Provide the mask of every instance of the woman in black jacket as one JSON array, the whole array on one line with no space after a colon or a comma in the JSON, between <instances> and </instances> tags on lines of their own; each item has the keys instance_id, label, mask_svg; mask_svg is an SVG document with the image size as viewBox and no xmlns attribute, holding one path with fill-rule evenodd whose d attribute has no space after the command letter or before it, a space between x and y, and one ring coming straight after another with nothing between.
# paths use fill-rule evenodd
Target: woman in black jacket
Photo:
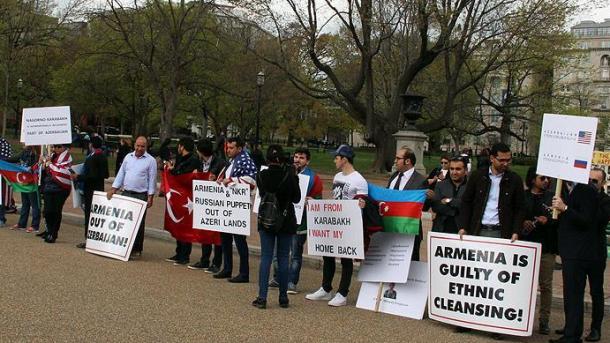
<instances>
[{"instance_id":1,"label":"woman in black jacket","mask_svg":"<svg viewBox=\"0 0 610 343\"><path fill-rule=\"evenodd\" d=\"M301 196L297 173L293 167L285 165L283 149L278 145L270 145L267 151L266 159L269 168L260 172L257 177L257 183L258 191L261 197L261 204L259 208L258 226L261 248L261 258L259 272L259 295L251 304L261 309L266 308L270 269L274 253L274 249L277 245L277 249L279 289L279 301L280 307L287 308L289 303L287 294L288 280L288 259L290 246L297 227L293 203L299 203ZM276 212L271 208L277 208Z\"/></svg>"}]
</instances>

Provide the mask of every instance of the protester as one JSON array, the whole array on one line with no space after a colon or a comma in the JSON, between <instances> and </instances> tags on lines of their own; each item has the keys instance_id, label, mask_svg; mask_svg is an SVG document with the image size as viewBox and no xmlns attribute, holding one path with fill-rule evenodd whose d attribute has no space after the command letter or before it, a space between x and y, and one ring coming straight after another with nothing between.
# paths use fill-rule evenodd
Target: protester
<instances>
[{"instance_id":1,"label":"protester","mask_svg":"<svg viewBox=\"0 0 610 343\"><path fill-rule=\"evenodd\" d=\"M126 156L112 185L111 189L107 194L108 199L111 199L114 194L121 189L123 189L121 194L125 196L138 199L143 201L147 201L147 209L152 206L156 187L157 171L157 167L155 159L146 151L148 144L146 137L141 136L136 139L135 146L135 150ZM142 218L140 226L132 249L131 258L137 258L141 256L143 247L146 211Z\"/></svg>"},{"instance_id":2,"label":"protester","mask_svg":"<svg viewBox=\"0 0 610 343\"><path fill-rule=\"evenodd\" d=\"M307 214L305 208L302 216L301 223L297 228L297 233L294 237L290 249L289 279L288 284L288 294L298 294L297 285L299 281L302 264L304 245L307 239ZM294 153L293 158L293 164L298 174L309 176L306 199L322 199L323 186L322 182L318 174L313 171L309 166L311 159L310 151L306 148L297 148ZM269 283L269 287L278 287L279 283L277 279L277 264L274 260L274 277Z\"/></svg>"},{"instance_id":3,"label":"protester","mask_svg":"<svg viewBox=\"0 0 610 343\"><path fill-rule=\"evenodd\" d=\"M224 265L223 270L213 276L216 278L228 278L228 281L234 283L245 283L249 282L249 255L246 235L241 235L225 233L221 233L222 247L224 258ZM234 137L226 139L226 153L229 159L229 165L222 170L218 177L217 182L229 187L234 184L240 183L249 185L252 190L256 184L255 180L257 171L254 163L247 153L243 149L243 141L239 138ZM234 239L240 259L240 269L238 276L232 277L233 258L232 247Z\"/></svg>"},{"instance_id":4,"label":"protester","mask_svg":"<svg viewBox=\"0 0 610 343\"><path fill-rule=\"evenodd\" d=\"M192 138L186 137L179 140L177 148L177 156L174 164L168 160L166 163L166 167L172 175L180 175L194 172L200 168L200 161L198 157L194 152L195 144ZM185 265L189 263L190 255L192 248L192 243L190 242L181 241L177 240L175 252L175 255L165 260L165 261L174 263L174 265Z\"/></svg>"},{"instance_id":5,"label":"protester","mask_svg":"<svg viewBox=\"0 0 610 343\"><path fill-rule=\"evenodd\" d=\"M207 138L199 141L197 145L198 154L201 161L200 171L205 172L209 172L209 180L214 182L226 164L225 160L215 155L213 151L213 143ZM222 245L202 244L202 255L200 261L188 266L189 269L198 270L204 270L205 272L214 274L219 272L222 262ZM214 258L210 261L212 249L214 253Z\"/></svg>"},{"instance_id":6,"label":"protester","mask_svg":"<svg viewBox=\"0 0 610 343\"><path fill-rule=\"evenodd\" d=\"M14 229L18 229L25 230L29 233L39 231L40 221L40 201L38 192L21 192L22 206L21 204L20 215L18 223L13 226ZM27 167L30 171L36 165L37 159L37 155L33 146L24 146L24 148L19 155L10 158L7 162L18 163L23 167ZM28 227L27 224L31 208L32 214L32 219L31 226Z\"/></svg>"},{"instance_id":7,"label":"protester","mask_svg":"<svg viewBox=\"0 0 610 343\"><path fill-rule=\"evenodd\" d=\"M299 203L301 196L298 177L294 166L286 166L283 150L280 145L269 145L266 156L266 161L269 168L260 172L257 177L258 190L262 200L258 215L264 217L257 222L261 245L261 256L259 272L259 290L258 297L251 304L261 309L266 307L267 300L269 275L275 248L277 247L279 290L279 301L280 307L287 308L289 303L287 294L289 271L288 267L289 251L297 225L293 203ZM267 206L277 207L277 213L275 213ZM264 209L268 209L270 213L265 213Z\"/></svg>"},{"instance_id":8,"label":"protester","mask_svg":"<svg viewBox=\"0 0 610 343\"><path fill-rule=\"evenodd\" d=\"M489 148L485 148L480 151L478 158L477 156L477 169L488 169L490 166L490 156L489 158L490 153L490 149Z\"/></svg>"},{"instance_id":9,"label":"protester","mask_svg":"<svg viewBox=\"0 0 610 343\"><path fill-rule=\"evenodd\" d=\"M14 203L12 193L12 189L8 183L4 178L0 178L1 193L2 201L0 205L0 227L4 227L6 224L6 219L5 214L11 212L11 207ZM8 161L12 155L12 148L9 142L5 138L0 137L0 160Z\"/></svg>"},{"instance_id":10,"label":"protester","mask_svg":"<svg viewBox=\"0 0 610 343\"><path fill-rule=\"evenodd\" d=\"M550 207L552 203L553 194L548 189L550 181L548 177L536 174L536 167L530 167L527 172L526 179L526 184L527 190L525 194L525 219L520 235L521 239L528 241L536 242L542 244L542 252L539 273L540 304L539 315L539 333L545 335L550 334L549 322L552 300L552 288L554 265L557 252L557 229L551 215Z\"/></svg>"},{"instance_id":11,"label":"protester","mask_svg":"<svg viewBox=\"0 0 610 343\"><path fill-rule=\"evenodd\" d=\"M518 234L522 228L525 213L524 202L524 190L523 183L519 175L509 170L509 166L512 156L509 147L502 143L497 143L491 148L490 155L491 166L487 169L475 170L470 174L462 200L458 221L458 233L461 239L464 234L488 237L509 239L513 242L518 239ZM461 327L457 327L456 332L465 332L471 330ZM495 339L502 339L501 335L495 333L491 335Z\"/></svg>"},{"instance_id":12,"label":"protester","mask_svg":"<svg viewBox=\"0 0 610 343\"><path fill-rule=\"evenodd\" d=\"M86 157L81 174L75 174L71 169L71 178L75 181L83 184L84 196L85 230L85 242L77 244L77 248L85 248L89 224L89 221L94 191L104 191L104 181L109 177L108 160L102 149L102 139L98 136L92 137L89 149L92 152Z\"/></svg>"},{"instance_id":13,"label":"protester","mask_svg":"<svg viewBox=\"0 0 610 343\"><path fill-rule=\"evenodd\" d=\"M117 150L116 162L115 169L115 175L117 175L125 156L133 150L132 142L131 138L121 138L120 140L120 144Z\"/></svg>"},{"instance_id":14,"label":"protester","mask_svg":"<svg viewBox=\"0 0 610 343\"><path fill-rule=\"evenodd\" d=\"M72 164L72 158L69 152L69 145L53 145L53 152L50 157L50 159L45 161L41 156L39 161L41 166L44 168L43 181L44 216L47 230L41 235L46 243L54 243L58 236L58 232L61 226L63 206L70 192L72 183L69 170Z\"/></svg>"},{"instance_id":15,"label":"protester","mask_svg":"<svg viewBox=\"0 0 610 343\"><path fill-rule=\"evenodd\" d=\"M351 147L347 145L340 145L334 153L335 157L334 162L336 168L341 171L336 174L333 180L333 198L337 200L349 200L366 198L368 194L368 186L366 181L359 172L354 169L353 163L355 155ZM313 300L321 300L328 301L328 305L337 307L347 305L347 297L353 272L353 259L347 258L341 258L342 269L341 278L338 290L334 297L331 292L336 266L334 257L323 256L323 274L322 287L313 293L306 295L306 299ZM426 180L422 176L422 183Z\"/></svg>"},{"instance_id":16,"label":"protester","mask_svg":"<svg viewBox=\"0 0 610 343\"><path fill-rule=\"evenodd\" d=\"M451 233L455 234L458 233L456 219L458 215L461 204L461 200L465 190L467 181L466 172L466 165L464 161L461 157L454 157L449 162L449 177L436 183L433 197L431 201L431 207L436 215L433 221L432 231L437 232Z\"/></svg>"},{"instance_id":17,"label":"protester","mask_svg":"<svg viewBox=\"0 0 610 343\"><path fill-rule=\"evenodd\" d=\"M394 160L396 171L390 178L388 183L387 188L397 190L411 190L428 189L428 183L426 177L415 171L416 157L412 149L406 146L402 146L397 152ZM412 256L412 261L420 261L420 247L423 234L421 222L420 220L418 236L417 234L415 238ZM428 194L429 198L432 194Z\"/></svg>"},{"instance_id":18,"label":"protester","mask_svg":"<svg viewBox=\"0 0 610 343\"><path fill-rule=\"evenodd\" d=\"M428 183L429 187L428 188L433 190L438 182L446 179L449 169L449 158L447 155L443 154L440 159L440 165L433 169L429 174L427 178Z\"/></svg>"}]
</instances>

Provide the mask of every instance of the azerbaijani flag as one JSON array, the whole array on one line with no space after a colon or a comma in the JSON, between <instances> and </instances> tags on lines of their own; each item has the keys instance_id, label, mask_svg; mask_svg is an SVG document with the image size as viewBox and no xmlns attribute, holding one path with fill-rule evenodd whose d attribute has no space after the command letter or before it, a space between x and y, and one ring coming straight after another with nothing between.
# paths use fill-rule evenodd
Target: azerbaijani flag
<instances>
[{"instance_id":1,"label":"azerbaijani flag","mask_svg":"<svg viewBox=\"0 0 610 343\"><path fill-rule=\"evenodd\" d=\"M388 232L401 233L415 235L419 233L419 228L422 210L426 196L426 190L394 190L381 187L368 183L368 196L379 203L379 210L382 217L383 227L383 232Z\"/></svg>"},{"instance_id":2,"label":"azerbaijani flag","mask_svg":"<svg viewBox=\"0 0 610 343\"><path fill-rule=\"evenodd\" d=\"M38 175L27 168L19 165L0 160L0 175L2 175L11 186L15 192L23 192L27 193L32 192L36 192L38 185Z\"/></svg>"}]
</instances>

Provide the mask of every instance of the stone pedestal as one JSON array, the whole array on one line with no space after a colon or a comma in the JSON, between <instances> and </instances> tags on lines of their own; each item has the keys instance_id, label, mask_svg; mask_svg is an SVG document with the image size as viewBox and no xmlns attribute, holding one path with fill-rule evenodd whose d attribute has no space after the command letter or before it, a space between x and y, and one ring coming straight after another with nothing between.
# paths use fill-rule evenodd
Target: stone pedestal
<instances>
[{"instance_id":1,"label":"stone pedestal","mask_svg":"<svg viewBox=\"0 0 610 343\"><path fill-rule=\"evenodd\" d=\"M398 151L401 147L406 146L413 150L416 157L416 163L415 167L416 171L425 176L427 175L423 161L424 144L429 137L420 131L410 130L401 130L392 135L396 138L396 150Z\"/></svg>"}]
</instances>

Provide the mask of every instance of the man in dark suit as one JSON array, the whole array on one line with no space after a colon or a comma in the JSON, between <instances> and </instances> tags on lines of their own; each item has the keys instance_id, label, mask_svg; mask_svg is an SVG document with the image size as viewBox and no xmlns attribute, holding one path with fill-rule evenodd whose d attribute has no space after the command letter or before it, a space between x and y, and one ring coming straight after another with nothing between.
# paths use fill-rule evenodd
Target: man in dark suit
<instances>
[{"instance_id":1,"label":"man in dark suit","mask_svg":"<svg viewBox=\"0 0 610 343\"><path fill-rule=\"evenodd\" d=\"M565 343L580 342L583 331L584 301L584 294L587 274L592 271L593 263L597 260L594 248L598 245L598 238L596 221L599 207L599 199L596 190L589 185L566 182L562 196L553 198L552 208L559 211L558 238L559 253L562 260L562 267L565 323L564 330L558 330L564 335L558 339L548 340L552 343Z\"/></svg>"},{"instance_id":2,"label":"man in dark suit","mask_svg":"<svg viewBox=\"0 0 610 343\"><path fill-rule=\"evenodd\" d=\"M412 149L406 146L402 146L397 152L394 160L396 168L396 172L391 176L387 186L387 188L398 190L409 190L428 189L428 183L426 177L416 171L415 172L416 157ZM414 247L412 255L412 261L419 261L420 247L423 234L422 229L421 220L420 222L419 233L415 237Z\"/></svg>"},{"instance_id":3,"label":"man in dark suit","mask_svg":"<svg viewBox=\"0 0 610 343\"><path fill-rule=\"evenodd\" d=\"M435 214L432 231L457 234L457 227L456 218L458 215L462 197L466 188L466 180L467 167L465 161L460 157L453 157L449 163L449 176L445 179L436 183L433 195L431 201L431 207Z\"/></svg>"}]
</instances>

